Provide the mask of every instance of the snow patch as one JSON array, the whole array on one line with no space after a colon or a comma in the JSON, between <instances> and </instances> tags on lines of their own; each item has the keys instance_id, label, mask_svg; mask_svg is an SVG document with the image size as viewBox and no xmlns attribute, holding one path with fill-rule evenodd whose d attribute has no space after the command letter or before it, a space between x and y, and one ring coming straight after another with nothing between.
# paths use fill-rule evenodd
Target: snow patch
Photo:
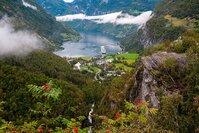
<instances>
[{"instance_id":1,"label":"snow patch","mask_svg":"<svg viewBox=\"0 0 199 133\"><path fill-rule=\"evenodd\" d=\"M36 9L38 8L28 3L23 0L22 1L23 5L26 7L28 7L34 10L38 10Z\"/></svg>"},{"instance_id":2,"label":"snow patch","mask_svg":"<svg viewBox=\"0 0 199 133\"><path fill-rule=\"evenodd\" d=\"M56 17L57 21L65 21L82 20L89 20L100 24L101 23L111 23L119 25L134 24L138 25L142 25L146 23L151 17L152 13L152 11L148 11L144 12L141 14L137 16L133 16L125 13L122 13L122 11L118 12L103 15L93 16L87 16L84 14L75 14L71 15L59 16Z\"/></svg>"},{"instance_id":3,"label":"snow patch","mask_svg":"<svg viewBox=\"0 0 199 133\"><path fill-rule=\"evenodd\" d=\"M75 0L62 0L67 3L71 3Z\"/></svg>"}]
</instances>

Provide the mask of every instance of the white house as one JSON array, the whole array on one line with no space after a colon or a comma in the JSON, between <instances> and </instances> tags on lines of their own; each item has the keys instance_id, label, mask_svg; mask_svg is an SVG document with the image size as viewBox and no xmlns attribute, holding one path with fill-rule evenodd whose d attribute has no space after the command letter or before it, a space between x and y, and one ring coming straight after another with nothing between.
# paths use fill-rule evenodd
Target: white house
<instances>
[{"instance_id":1,"label":"white house","mask_svg":"<svg viewBox=\"0 0 199 133\"><path fill-rule=\"evenodd\" d=\"M81 70L81 63L79 62L75 64L74 67L75 70Z\"/></svg>"}]
</instances>

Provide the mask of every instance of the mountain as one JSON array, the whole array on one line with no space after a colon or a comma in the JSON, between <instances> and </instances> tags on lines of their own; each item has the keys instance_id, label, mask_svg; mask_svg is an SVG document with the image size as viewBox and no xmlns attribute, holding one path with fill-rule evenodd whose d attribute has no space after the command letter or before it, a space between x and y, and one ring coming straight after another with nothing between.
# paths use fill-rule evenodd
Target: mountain
<instances>
[{"instance_id":1,"label":"mountain","mask_svg":"<svg viewBox=\"0 0 199 133\"><path fill-rule=\"evenodd\" d=\"M199 10L199 4L197 0L178 0L174 1L170 0L164 0L164 1L158 4L155 9L153 17L147 22L145 26L141 28L138 32L132 34L125 38L121 41L121 45L124 46L127 51L139 51L139 49L141 49L149 47L155 44L160 43L166 40L168 40L172 41L176 39L188 30L194 30L198 33L198 22L199 16L198 18Z\"/></svg>"},{"instance_id":2,"label":"mountain","mask_svg":"<svg viewBox=\"0 0 199 133\"><path fill-rule=\"evenodd\" d=\"M160 0L122 0L124 1L118 0L76 0L71 3L67 3L62 0L58 0L55 2L52 0L36 0L38 4L39 4L43 7L51 14L55 16L63 16L69 14L80 14L80 13L84 14L88 16L93 16L107 14L118 12L122 11L122 13L127 13L134 16L138 16L139 15L143 12L153 10L153 9L155 5ZM74 21L70 21L64 22L64 23L69 26L80 32L84 31L95 32L100 32L120 39L136 31L137 27L136 25L125 24L117 25L119 24L105 23L100 24L89 20L72 20Z\"/></svg>"},{"instance_id":3,"label":"mountain","mask_svg":"<svg viewBox=\"0 0 199 133\"><path fill-rule=\"evenodd\" d=\"M52 14L55 15L61 15L72 14L83 13L87 15L99 15L107 13L116 12L122 11L127 12L131 14L135 14L143 11L153 10L155 3L156 3L160 0L122 0L124 1L118 0L75 0L71 3L67 3L62 0L58 0L55 2L52 0L36 0L38 3Z\"/></svg>"},{"instance_id":4,"label":"mountain","mask_svg":"<svg viewBox=\"0 0 199 133\"><path fill-rule=\"evenodd\" d=\"M3 18L5 15L10 18L14 19L13 25L14 25L15 30L28 30L37 33L38 37L39 35L45 43L47 43L50 49L55 49L55 47L59 48L63 41L71 40L74 39L78 38L79 34L67 26L64 25L56 21L54 17L49 14L33 0L14 0L16 1L10 0L1 0L0 3L0 18Z\"/></svg>"}]
</instances>

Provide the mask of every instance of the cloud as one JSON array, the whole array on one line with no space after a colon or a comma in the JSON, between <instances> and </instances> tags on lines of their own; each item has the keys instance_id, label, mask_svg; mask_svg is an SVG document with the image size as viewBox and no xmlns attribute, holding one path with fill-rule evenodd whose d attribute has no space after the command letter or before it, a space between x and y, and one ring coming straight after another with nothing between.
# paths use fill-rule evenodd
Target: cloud
<instances>
[{"instance_id":1,"label":"cloud","mask_svg":"<svg viewBox=\"0 0 199 133\"><path fill-rule=\"evenodd\" d=\"M6 17L5 17L0 20L0 56L11 55L25 55L32 51L42 47L42 42L33 34L28 31L15 31L12 24L10 19Z\"/></svg>"},{"instance_id":2,"label":"cloud","mask_svg":"<svg viewBox=\"0 0 199 133\"><path fill-rule=\"evenodd\" d=\"M125 13L119 12L112 13L103 15L93 16L87 16L84 14L76 14L72 15L58 16L56 17L57 21L65 21L82 20L90 20L97 23L111 23L119 25L131 24L142 25L146 23L151 17L152 15L152 11L147 11L137 16L133 16Z\"/></svg>"},{"instance_id":3,"label":"cloud","mask_svg":"<svg viewBox=\"0 0 199 133\"><path fill-rule=\"evenodd\" d=\"M75 0L63 0L64 2L69 3L73 2Z\"/></svg>"}]
</instances>

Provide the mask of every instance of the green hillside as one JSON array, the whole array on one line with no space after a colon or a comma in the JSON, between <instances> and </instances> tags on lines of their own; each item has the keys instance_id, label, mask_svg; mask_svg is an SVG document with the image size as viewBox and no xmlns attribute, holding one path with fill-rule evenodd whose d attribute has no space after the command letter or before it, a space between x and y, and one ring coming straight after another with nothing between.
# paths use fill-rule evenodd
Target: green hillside
<instances>
[{"instance_id":1,"label":"green hillside","mask_svg":"<svg viewBox=\"0 0 199 133\"><path fill-rule=\"evenodd\" d=\"M35 120L42 124L42 118L40 121L40 116L34 115L30 109L36 107L36 101L32 98L30 93L28 90L28 85L32 84L37 85L43 85L51 80L52 80L54 84L62 90L62 93L59 100L55 102L51 101L51 106L53 109L49 115L50 115L49 119L53 119L57 117L57 114L64 116L66 118L71 118L71 116L75 116L86 115L90 105L94 102L98 103L102 96L103 95L104 87L91 79L90 75L86 75L74 70L66 61L66 60L49 52L45 51L32 52L32 53L26 57L13 57L1 58L0 63L0 100L5 102L4 106L4 111L1 116L4 120L11 121L18 125ZM59 125L57 122L52 125Z\"/></svg>"},{"instance_id":2,"label":"green hillside","mask_svg":"<svg viewBox=\"0 0 199 133\"><path fill-rule=\"evenodd\" d=\"M75 31L68 27L63 25L55 20L56 19L49 14L42 8L38 5L36 4L34 0L24 0L31 5L36 7L37 9L35 10L29 7L26 7L23 5L21 0L14 0L16 1L10 0L1 0L0 3L0 18L1 18L6 15L11 18L15 18L13 24L14 25L16 30L22 30L24 29L32 31L38 34L44 41L50 45L51 46L49 47L54 49L56 46L57 48L61 45L63 41L71 40L73 39L75 40L79 38L79 34L75 32Z\"/></svg>"},{"instance_id":3,"label":"green hillside","mask_svg":"<svg viewBox=\"0 0 199 133\"><path fill-rule=\"evenodd\" d=\"M141 29L136 33L134 33L131 35L125 38L121 41L121 45L128 51L139 51L144 48L149 47L157 43L160 43L166 40L168 40L172 41L176 39L184 33L185 31L190 30L194 30L198 33L198 24L199 16L198 18L199 10L199 5L197 0L175 0L177 1L169 0L165 0L157 4L157 5L154 12L154 16L146 23L146 26Z\"/></svg>"}]
</instances>

